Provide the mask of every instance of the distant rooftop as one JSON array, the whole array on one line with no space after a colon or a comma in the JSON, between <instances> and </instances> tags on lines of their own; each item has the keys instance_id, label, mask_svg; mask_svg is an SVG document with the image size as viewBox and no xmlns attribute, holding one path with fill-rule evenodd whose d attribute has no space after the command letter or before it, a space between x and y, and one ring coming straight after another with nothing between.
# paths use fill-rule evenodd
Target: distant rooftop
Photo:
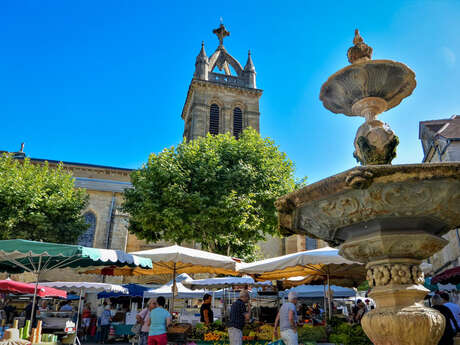
<instances>
[{"instance_id":1,"label":"distant rooftop","mask_svg":"<svg viewBox=\"0 0 460 345\"><path fill-rule=\"evenodd\" d=\"M419 128L419 139L424 139L427 132L425 129L428 129L429 135L433 137L441 137L450 140L460 140L460 115L453 115L451 118L447 119L434 120L426 121L421 121Z\"/></svg>"}]
</instances>

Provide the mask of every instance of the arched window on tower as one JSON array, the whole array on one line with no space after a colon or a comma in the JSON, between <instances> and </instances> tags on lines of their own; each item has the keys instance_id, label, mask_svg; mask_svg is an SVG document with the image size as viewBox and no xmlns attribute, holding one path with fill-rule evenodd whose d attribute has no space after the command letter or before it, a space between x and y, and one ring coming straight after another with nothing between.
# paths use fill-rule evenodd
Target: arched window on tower
<instances>
[{"instance_id":1,"label":"arched window on tower","mask_svg":"<svg viewBox=\"0 0 460 345\"><path fill-rule=\"evenodd\" d=\"M242 131L243 122L242 119L242 112L240 108L239 107L235 107L233 111L233 132L234 136L238 139Z\"/></svg>"},{"instance_id":2,"label":"arched window on tower","mask_svg":"<svg viewBox=\"0 0 460 345\"><path fill-rule=\"evenodd\" d=\"M78 239L77 243L80 245L88 247L93 247L96 225L96 217L94 213L90 211L87 211L83 216L85 220L89 227L88 228Z\"/></svg>"},{"instance_id":3,"label":"arched window on tower","mask_svg":"<svg viewBox=\"0 0 460 345\"><path fill-rule=\"evenodd\" d=\"M219 106L216 104L212 104L210 108L210 114L209 129L209 133L213 135L217 135L219 132Z\"/></svg>"}]
</instances>

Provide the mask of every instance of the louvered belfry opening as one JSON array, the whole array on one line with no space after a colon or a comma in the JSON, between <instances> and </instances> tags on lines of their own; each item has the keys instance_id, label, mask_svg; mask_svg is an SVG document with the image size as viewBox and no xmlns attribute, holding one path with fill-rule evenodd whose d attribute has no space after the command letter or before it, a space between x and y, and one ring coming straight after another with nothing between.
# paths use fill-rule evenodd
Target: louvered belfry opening
<instances>
[{"instance_id":1,"label":"louvered belfry opening","mask_svg":"<svg viewBox=\"0 0 460 345\"><path fill-rule=\"evenodd\" d=\"M240 108L236 107L233 112L233 128L234 136L238 139L242 131L242 112Z\"/></svg>"},{"instance_id":2,"label":"louvered belfry opening","mask_svg":"<svg viewBox=\"0 0 460 345\"><path fill-rule=\"evenodd\" d=\"M209 129L209 133L213 135L217 135L219 132L219 106L216 104L212 104L210 108L210 116Z\"/></svg>"}]
</instances>

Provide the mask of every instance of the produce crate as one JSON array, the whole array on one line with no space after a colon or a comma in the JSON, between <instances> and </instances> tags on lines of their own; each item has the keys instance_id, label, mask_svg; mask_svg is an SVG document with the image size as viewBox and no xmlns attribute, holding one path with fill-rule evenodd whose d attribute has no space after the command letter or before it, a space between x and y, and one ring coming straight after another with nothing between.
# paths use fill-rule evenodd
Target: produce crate
<instances>
[{"instance_id":1,"label":"produce crate","mask_svg":"<svg viewBox=\"0 0 460 345\"><path fill-rule=\"evenodd\" d=\"M167 332L168 342L175 343L187 343L188 341L188 336L190 333L192 329L192 325L187 323L180 323L169 327Z\"/></svg>"}]
</instances>

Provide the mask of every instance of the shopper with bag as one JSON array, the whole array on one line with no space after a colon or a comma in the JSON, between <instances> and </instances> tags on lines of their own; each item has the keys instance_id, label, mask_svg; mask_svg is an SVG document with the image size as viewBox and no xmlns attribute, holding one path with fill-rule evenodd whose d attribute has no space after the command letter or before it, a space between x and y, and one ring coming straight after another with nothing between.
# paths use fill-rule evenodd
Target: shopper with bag
<instances>
[{"instance_id":1,"label":"shopper with bag","mask_svg":"<svg viewBox=\"0 0 460 345\"><path fill-rule=\"evenodd\" d=\"M297 297L296 293L291 291L288 295L288 302L284 303L280 309L276 317L275 322L273 334L274 339L278 339L278 334L277 330L279 323L281 334L281 338L286 345L298 345L297 322L297 310L296 305L297 301Z\"/></svg>"},{"instance_id":2,"label":"shopper with bag","mask_svg":"<svg viewBox=\"0 0 460 345\"><path fill-rule=\"evenodd\" d=\"M140 312L136 315L137 323L133 326L131 330L135 335L139 336L139 345L148 345L148 338L150 319L150 311L154 309L157 305L155 299L151 298L148 302L147 307Z\"/></svg>"}]
</instances>

